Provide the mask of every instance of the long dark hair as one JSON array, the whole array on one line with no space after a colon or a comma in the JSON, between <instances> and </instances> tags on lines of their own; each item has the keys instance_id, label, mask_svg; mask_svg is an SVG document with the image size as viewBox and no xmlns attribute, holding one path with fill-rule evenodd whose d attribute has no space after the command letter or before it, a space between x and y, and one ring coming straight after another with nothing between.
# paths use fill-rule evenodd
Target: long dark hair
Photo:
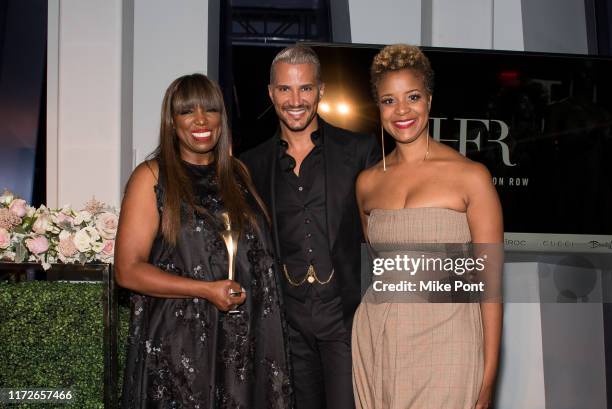
<instances>
[{"instance_id":1,"label":"long dark hair","mask_svg":"<svg viewBox=\"0 0 612 409\"><path fill-rule=\"evenodd\" d=\"M219 86L204 75L198 73L180 77L173 81L165 92L161 110L160 143L151 156L158 161L160 174L165 183L165 194L163 200L163 212L161 226L163 239L175 246L181 223L181 201L188 206L190 215L193 211L206 212L195 204L191 182L182 163L180 155L179 142L174 127L174 115L199 106L205 111L214 110L220 113L221 119L219 139L213 151L221 198L232 222L233 228L242 231L247 224L257 228L255 213L246 200L241 184L252 194L263 213L267 217L265 207L253 187L249 173L241 162L232 156L232 141L222 94Z\"/></svg>"}]
</instances>

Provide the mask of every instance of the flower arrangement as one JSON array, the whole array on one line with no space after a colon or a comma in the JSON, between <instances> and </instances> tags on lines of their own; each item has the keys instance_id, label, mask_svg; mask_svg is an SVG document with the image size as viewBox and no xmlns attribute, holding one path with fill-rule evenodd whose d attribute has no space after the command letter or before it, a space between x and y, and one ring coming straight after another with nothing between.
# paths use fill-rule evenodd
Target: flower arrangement
<instances>
[{"instance_id":1,"label":"flower arrangement","mask_svg":"<svg viewBox=\"0 0 612 409\"><path fill-rule=\"evenodd\" d=\"M81 211L77 211L67 206L53 210L42 205L37 209L27 204L25 200L16 197L6 189L0 197L0 261L25 262L40 262L44 269L49 269L52 263L84 263L98 261L112 264L118 221L118 215L116 209L92 198Z\"/></svg>"}]
</instances>

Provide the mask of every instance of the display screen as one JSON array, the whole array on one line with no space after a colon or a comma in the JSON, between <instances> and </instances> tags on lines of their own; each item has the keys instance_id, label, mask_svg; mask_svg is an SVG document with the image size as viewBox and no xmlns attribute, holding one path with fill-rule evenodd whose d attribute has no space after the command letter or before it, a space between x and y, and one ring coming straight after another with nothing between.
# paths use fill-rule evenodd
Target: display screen
<instances>
[{"instance_id":1,"label":"display screen","mask_svg":"<svg viewBox=\"0 0 612 409\"><path fill-rule=\"evenodd\" d=\"M474 160L482 163L489 169L503 205L505 232L510 233L534 233L572 235L612 235L612 135L612 60L585 56L424 48L436 74L430 119L430 134ZM380 135L378 110L373 100L369 78L370 63L381 46L331 45L313 44L321 60L325 94L319 106L319 114L332 124L355 131ZM278 50L274 48L235 46L234 51L234 74L239 114L234 103L234 130L244 149L270 137L278 125L267 95L269 63ZM393 149L393 140L387 134L386 147ZM258 103L248 104L252 97ZM255 70L252 61L259 61Z\"/></svg>"}]
</instances>

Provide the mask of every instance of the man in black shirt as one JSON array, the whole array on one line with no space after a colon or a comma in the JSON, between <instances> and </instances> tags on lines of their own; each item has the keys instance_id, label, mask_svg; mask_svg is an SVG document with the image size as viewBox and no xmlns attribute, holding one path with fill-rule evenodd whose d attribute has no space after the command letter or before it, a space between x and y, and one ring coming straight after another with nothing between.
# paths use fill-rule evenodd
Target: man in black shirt
<instances>
[{"instance_id":1,"label":"man in black shirt","mask_svg":"<svg viewBox=\"0 0 612 409\"><path fill-rule=\"evenodd\" d=\"M297 409L335 409L354 408L351 372L351 330L353 315L360 300L360 244L363 238L354 187L358 173L380 160L380 150L374 138L334 127L317 116L317 106L324 92L318 57L311 48L299 45L283 49L271 64L269 93L281 125L274 137L241 156L250 171L255 185L270 211L288 323L295 396Z\"/></svg>"}]
</instances>

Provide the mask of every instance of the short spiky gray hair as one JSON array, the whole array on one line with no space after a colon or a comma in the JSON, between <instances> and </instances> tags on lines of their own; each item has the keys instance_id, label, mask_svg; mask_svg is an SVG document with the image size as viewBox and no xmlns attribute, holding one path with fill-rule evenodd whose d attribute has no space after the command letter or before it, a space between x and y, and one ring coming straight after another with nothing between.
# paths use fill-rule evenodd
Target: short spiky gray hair
<instances>
[{"instance_id":1,"label":"short spiky gray hair","mask_svg":"<svg viewBox=\"0 0 612 409\"><path fill-rule=\"evenodd\" d=\"M319 58L312 48L300 44L291 46L284 49L277 54L272 62L270 69L270 84L274 84L275 64L281 62L291 64L313 64L315 68L315 76L318 83L321 84L321 68Z\"/></svg>"}]
</instances>

